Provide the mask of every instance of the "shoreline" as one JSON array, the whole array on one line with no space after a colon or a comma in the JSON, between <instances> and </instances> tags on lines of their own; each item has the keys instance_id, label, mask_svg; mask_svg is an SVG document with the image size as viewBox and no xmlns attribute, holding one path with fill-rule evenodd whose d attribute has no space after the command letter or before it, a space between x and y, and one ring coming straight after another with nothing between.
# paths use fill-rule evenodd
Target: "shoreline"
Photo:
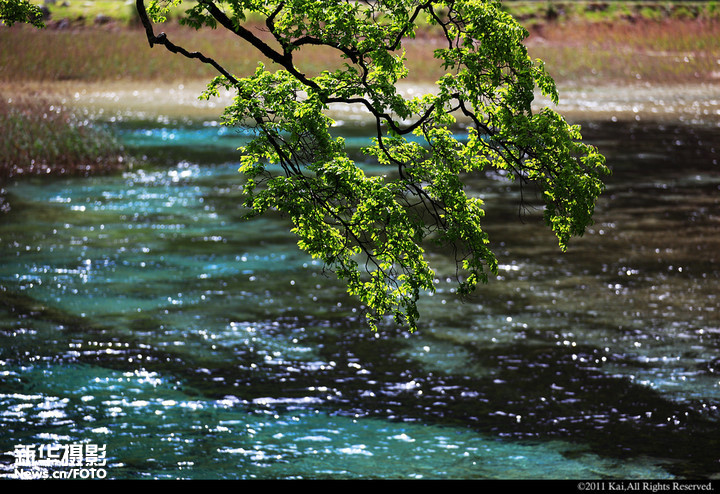
<instances>
[{"instance_id":1,"label":"shoreline","mask_svg":"<svg viewBox=\"0 0 720 494\"><path fill-rule=\"evenodd\" d=\"M204 101L197 99L206 86L206 81L195 80L169 83L141 81L85 82L71 82L29 83L10 89L9 94L20 91L26 94L40 94L77 112L86 118L102 122L113 122L127 120L176 121L218 121L226 105L232 101L230 94ZM559 84L560 104L556 106L538 94L535 108L550 107L571 121L608 120L645 120L692 125L720 126L720 80L716 82L660 84L656 83L617 84L604 83L579 85L571 83ZM334 118L347 122L362 122L363 116L356 108L335 108L331 111ZM423 94L432 91L433 85L428 83L414 84L402 83L401 92L406 95Z\"/></svg>"},{"instance_id":2,"label":"shoreline","mask_svg":"<svg viewBox=\"0 0 720 494\"><path fill-rule=\"evenodd\" d=\"M543 59L559 90L560 102L557 106L537 93L534 108L551 107L572 123L627 121L720 128L720 52L716 40L720 32L720 17L696 19L666 17L656 20L610 16L605 11L603 19L588 23L589 17L518 19L530 32L525 42L531 57ZM137 26L112 23L36 30L23 26L0 29L1 41L8 44L5 58L0 55L0 98L17 99L32 98L64 107L85 121L102 125L133 120L170 124L220 121L224 108L233 100L230 94L204 102L198 99L212 77L203 72L204 66L161 50L150 50ZM412 76L399 86L404 95L432 93L438 74L430 65L435 41L427 30L408 44L408 67ZM241 50L223 33L203 31L202 35L170 24L171 35L189 35L189 47L208 42L228 66L237 67L239 76L248 71L254 72L257 60ZM369 118L358 105L333 105L330 115L341 126L365 125ZM320 52L309 52L310 58L301 60L308 73L331 68L336 58ZM174 80L179 74L185 80Z\"/></svg>"}]
</instances>

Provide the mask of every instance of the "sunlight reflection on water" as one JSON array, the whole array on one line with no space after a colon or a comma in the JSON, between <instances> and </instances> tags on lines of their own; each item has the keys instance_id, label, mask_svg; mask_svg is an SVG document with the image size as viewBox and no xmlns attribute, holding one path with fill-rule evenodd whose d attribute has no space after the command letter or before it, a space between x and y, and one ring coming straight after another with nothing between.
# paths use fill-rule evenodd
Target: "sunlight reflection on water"
<instances>
[{"instance_id":1,"label":"sunlight reflection on water","mask_svg":"<svg viewBox=\"0 0 720 494\"><path fill-rule=\"evenodd\" d=\"M0 449L6 453L19 443L90 441L109 445L111 475L121 478L658 478L717 474L720 446L709 438L717 431L720 363L717 357L720 316L717 309L719 267L717 151L708 131L664 123L647 126L632 119L627 123L589 122L587 135L607 152L614 173L597 211L596 224L562 256L533 211L519 221L513 187L499 175L468 180L473 192L488 198L487 228L501 261L499 276L468 301L459 301L450 282L454 269L446 253L430 249L427 254L437 265L437 292L423 301L424 329L409 336L388 326L373 335L364 326L362 310L320 266L299 251L284 218L270 216L243 223L234 146L246 136L222 133L213 125L187 124L152 129L131 122L117 130L134 147L168 152L167 157L116 177L19 181L8 188L9 209L0 225L0 423L4 431ZM185 154L208 135L215 152L200 162ZM697 452L698 437L707 441L703 452Z\"/></svg>"}]
</instances>

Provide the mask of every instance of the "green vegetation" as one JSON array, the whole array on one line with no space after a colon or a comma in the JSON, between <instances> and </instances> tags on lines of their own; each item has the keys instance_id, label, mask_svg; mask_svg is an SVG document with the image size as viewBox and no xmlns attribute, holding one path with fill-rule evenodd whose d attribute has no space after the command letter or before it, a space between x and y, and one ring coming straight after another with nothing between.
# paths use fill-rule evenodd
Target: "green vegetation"
<instances>
[{"instance_id":1,"label":"green vegetation","mask_svg":"<svg viewBox=\"0 0 720 494\"><path fill-rule=\"evenodd\" d=\"M78 1L69 0L65 1L57 0L46 4L51 14L50 21L63 22L65 27L74 26L105 25L112 22L122 25L132 25L137 22L137 14L133 0L98 0Z\"/></svg>"},{"instance_id":2,"label":"green vegetation","mask_svg":"<svg viewBox=\"0 0 720 494\"><path fill-rule=\"evenodd\" d=\"M39 7L31 3L27 0L0 0L0 21L10 26L16 23L27 23L39 27L43 27L42 14Z\"/></svg>"},{"instance_id":3,"label":"green vegetation","mask_svg":"<svg viewBox=\"0 0 720 494\"><path fill-rule=\"evenodd\" d=\"M716 1L673 1L633 0L629 1L615 0L549 0L545 1L531 0L507 0L501 2L504 9L523 24L529 26L535 23L548 21L567 22L614 22L624 20L640 21L644 20L655 21L670 19L720 20L720 4ZM50 20L55 23L62 22L75 26L99 24L112 20L118 23L132 25L138 22L134 0L112 0L58 1L46 3L51 16ZM166 17L173 22L179 21L184 15L185 8L195 1L188 1L182 7L170 6ZM251 22L260 22L262 18L249 12L247 20ZM419 27L428 27L425 18L418 20Z\"/></svg>"},{"instance_id":4,"label":"green vegetation","mask_svg":"<svg viewBox=\"0 0 720 494\"><path fill-rule=\"evenodd\" d=\"M0 95L0 127L2 131L0 138L0 179L20 175L84 175L113 172L126 167L126 159L122 148L110 134L92 126L90 122L78 118L66 109L37 97L25 97L19 101Z\"/></svg>"},{"instance_id":5,"label":"green vegetation","mask_svg":"<svg viewBox=\"0 0 720 494\"><path fill-rule=\"evenodd\" d=\"M608 0L567 1L560 0L538 1L508 0L502 2L505 9L523 24L528 25L550 21L557 22L579 22L584 23L629 21L634 22L672 20L720 20L720 12L716 1L663 1L641 0L636 1Z\"/></svg>"},{"instance_id":6,"label":"green vegetation","mask_svg":"<svg viewBox=\"0 0 720 494\"><path fill-rule=\"evenodd\" d=\"M409 10L402 0L385 2L388 9L362 24L364 14L354 3L320 3L292 0L272 11L275 2L226 1L227 13L214 9L212 1L190 2L190 13L183 16L180 1L168 4L165 38L149 36L152 43L209 54L219 63L216 67L149 48L137 18L125 2L108 0L81 5L51 3L47 29L38 31L19 25L0 29L0 80L7 83L71 81L152 80L166 83L210 78L220 71L225 77L214 82L209 91L225 86L241 96L225 113L230 125L254 120L262 138L246 148L242 170L248 178L246 205L256 214L277 209L293 219L301 247L333 269L378 318L388 313L414 329L418 293L432 289L432 273L424 252L437 244L457 251L460 292L469 292L494 269L494 255L488 250L481 224L482 202L463 193L463 176L495 166L518 181L537 184L548 209L547 220L564 248L571 236L580 235L591 220L594 201L602 188L602 157L579 142L580 133L551 111L534 114L528 109L536 88L556 98L553 79L588 84L644 81L667 82L709 81L717 77L720 56L718 11L714 2L507 2L501 4L454 1L444 10ZM324 108L333 101L364 106L377 120L378 140L365 151L388 167L387 177L367 177L344 152L342 141L330 137ZM23 170L48 170L46 157L29 157L28 149L60 148L49 135L29 128L63 127L59 119L50 123L54 114L36 106L21 117L3 109L21 134L42 136L22 145L20 157L3 161ZM396 91L396 82L438 81L438 94L405 101ZM467 142L456 142L449 131L455 122L446 110L453 107L475 129ZM80 142L58 132L58 141L75 143L65 170L82 170ZM260 50L253 54L240 46L249 40ZM529 60L537 56L546 61L547 72ZM280 174L271 173L267 163L279 166ZM505 14L507 10L520 19L519 24ZM117 149L106 143L94 150ZM73 133L88 126L69 125ZM4 145L6 155L19 147ZM224 24L228 29L205 28Z\"/></svg>"},{"instance_id":7,"label":"green vegetation","mask_svg":"<svg viewBox=\"0 0 720 494\"><path fill-rule=\"evenodd\" d=\"M494 170L536 192L544 207L544 218L563 249L591 223L595 202L603 189L604 157L593 147L582 143L579 129L548 108L535 113L531 106L537 89L557 104L557 88L541 63L530 58L523 43L528 32L494 2L470 0L427 2L394 0L372 3L346 2L229 0L220 5L208 0L192 4L182 22L200 31L221 26L241 43L273 63L272 69L261 63L252 75L242 78L202 53L190 52L165 33L157 36L151 19L162 23L167 11L162 7L182 2L151 2L148 17L143 0L136 0L149 43L203 63L218 71L203 97L212 98L222 88L237 95L222 117L226 126L250 126L258 137L241 150L241 172L246 178L243 203L251 217L273 211L289 216L299 247L325 264L367 308L371 326L389 315L399 325L415 330L419 316L417 302L422 293L434 291L435 275L425 251L439 248L455 254L459 295L468 295L498 269L483 226L484 207L482 198L468 195L465 182L469 176ZM331 135L332 119L325 113L330 104L357 105L374 123L376 138L362 151L386 169L383 175L369 175L348 155L343 138ZM443 70L432 93L405 99L397 85L408 77L406 44L417 37L420 17L432 26L441 42L425 46L430 61ZM297 55L319 47L331 51L336 61L317 74L304 72ZM264 38L246 26L248 12L264 18ZM466 137L462 140L454 132L459 119L465 122Z\"/></svg>"}]
</instances>

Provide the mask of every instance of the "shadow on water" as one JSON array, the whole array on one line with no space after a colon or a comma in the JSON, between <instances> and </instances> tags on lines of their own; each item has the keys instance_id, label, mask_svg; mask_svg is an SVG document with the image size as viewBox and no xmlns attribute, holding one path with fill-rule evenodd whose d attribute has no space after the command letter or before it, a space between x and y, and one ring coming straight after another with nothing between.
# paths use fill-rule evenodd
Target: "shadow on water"
<instances>
[{"instance_id":1,"label":"shadow on water","mask_svg":"<svg viewBox=\"0 0 720 494\"><path fill-rule=\"evenodd\" d=\"M718 433L720 318L717 308L720 241L720 176L712 129L628 122L585 124L585 137L605 151L614 170L591 231L562 256L540 222L540 211L530 209L519 219L516 189L497 176L472 181L471 188L488 199L488 224L501 264L501 274L468 302L457 302L443 272L453 272L441 251L429 253L438 263L438 292L423 302L424 329L411 336L388 327L375 334L364 328L361 308L317 265L297 251L281 217L240 223L234 150L245 137L205 125L167 130L133 124L118 130L130 147L159 160L124 176L89 180L22 181L9 187L10 210L0 221L0 372L1 451L10 452L16 444L84 440L107 443L114 460L109 474L117 477L272 478L511 478L719 478L720 440ZM12 467L10 453L0 463Z\"/></svg>"},{"instance_id":2,"label":"shadow on water","mask_svg":"<svg viewBox=\"0 0 720 494\"><path fill-rule=\"evenodd\" d=\"M703 478L716 472L720 449L717 432L717 412L709 414L704 402L677 403L649 388L622 376L607 375L596 363L604 350L593 347L567 349L549 341L544 345L529 345L522 343L490 349L470 348L468 364L493 369L492 377L429 372L414 359L401 356L407 345L399 335L384 335L383 342L352 325L320 330L307 335L297 327L297 320L289 325L268 323L267 337L286 338L288 332L302 339L301 344L320 349L318 355L331 366L299 362L270 362L247 346L239 345L231 350L232 359L213 365L184 356L148 348L139 341L107 339L112 330L89 326L87 322L49 310L38 312L36 308L27 315L58 324L71 341L105 340L98 350L86 350L77 355L37 355L60 366L81 364L124 371L135 367L128 364L132 356L142 354L144 371L173 376L191 396L195 393L204 400L222 400L230 395L276 413L307 403L332 415L467 428L489 436L527 444L557 439L582 445L582 451L619 460L647 457L666 467L668 472L682 478ZM42 423L9 424L8 434L21 438L28 429L43 429ZM137 330L156 330L161 321L137 323ZM2 393L19 392L16 382ZM106 353L113 343L121 349ZM576 450L569 448L564 454L572 457ZM18 307L24 304L4 299Z\"/></svg>"}]
</instances>

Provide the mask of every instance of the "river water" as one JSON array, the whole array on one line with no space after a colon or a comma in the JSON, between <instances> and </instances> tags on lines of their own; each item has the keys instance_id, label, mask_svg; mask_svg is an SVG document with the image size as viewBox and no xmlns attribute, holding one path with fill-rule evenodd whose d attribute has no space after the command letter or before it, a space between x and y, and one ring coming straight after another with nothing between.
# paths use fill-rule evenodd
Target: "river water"
<instances>
[{"instance_id":1,"label":"river water","mask_svg":"<svg viewBox=\"0 0 720 494\"><path fill-rule=\"evenodd\" d=\"M500 275L466 301L457 300L446 277L453 269L444 252L429 253L438 268L437 292L422 302L421 331L411 335L387 325L374 334L364 324L362 310L337 281L299 250L284 218L269 216L243 222L236 149L247 137L205 118L112 118L111 128L141 160L127 173L110 177L19 180L6 185L7 205L0 222L0 476L18 475L20 451L44 452L95 446L103 451L106 478L372 479L613 479L720 478L720 138L720 113L695 120L632 110L616 114L606 105L601 115L580 107L572 117L583 124L585 139L601 148L614 172L597 209L595 225L563 255L540 221L541 210L518 211L519 192L499 175L473 178L468 184L488 205L486 226L501 263ZM350 120L338 129L353 147L363 144L367 131ZM69 468L50 462L50 473Z\"/></svg>"}]
</instances>

